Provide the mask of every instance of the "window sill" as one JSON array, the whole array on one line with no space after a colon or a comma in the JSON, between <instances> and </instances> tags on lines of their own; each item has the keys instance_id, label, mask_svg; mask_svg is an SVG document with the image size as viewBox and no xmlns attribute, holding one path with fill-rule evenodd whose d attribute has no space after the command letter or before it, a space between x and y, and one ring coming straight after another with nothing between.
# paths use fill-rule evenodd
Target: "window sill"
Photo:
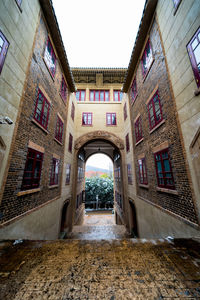
<instances>
[{"instance_id":1,"label":"window sill","mask_svg":"<svg viewBox=\"0 0 200 300\"><path fill-rule=\"evenodd\" d=\"M117 125L118 124L112 125L114 124L109 125L107 124L104 126L109 127L116 127Z\"/></svg>"},{"instance_id":2,"label":"window sill","mask_svg":"<svg viewBox=\"0 0 200 300\"><path fill-rule=\"evenodd\" d=\"M61 142L55 138L54 139L58 144L62 146L63 145L62 142Z\"/></svg>"},{"instance_id":3,"label":"window sill","mask_svg":"<svg viewBox=\"0 0 200 300\"><path fill-rule=\"evenodd\" d=\"M177 190L168 189L166 188L156 187L156 190L159 192L167 193L171 194L178 195L178 194Z\"/></svg>"},{"instance_id":4,"label":"window sill","mask_svg":"<svg viewBox=\"0 0 200 300\"><path fill-rule=\"evenodd\" d=\"M50 189L56 188L60 186L57 184L55 185L50 185L49 188Z\"/></svg>"},{"instance_id":5,"label":"window sill","mask_svg":"<svg viewBox=\"0 0 200 300\"><path fill-rule=\"evenodd\" d=\"M91 125L87 124L86 124L82 124L83 127L93 127L92 123Z\"/></svg>"},{"instance_id":6,"label":"window sill","mask_svg":"<svg viewBox=\"0 0 200 300\"><path fill-rule=\"evenodd\" d=\"M146 79L150 71L155 60L155 58L153 58L152 62L148 70L143 79L143 84Z\"/></svg>"},{"instance_id":7,"label":"window sill","mask_svg":"<svg viewBox=\"0 0 200 300\"><path fill-rule=\"evenodd\" d=\"M61 94L62 93L59 93L60 96L65 106L66 106L67 98L65 99L64 100Z\"/></svg>"},{"instance_id":8,"label":"window sill","mask_svg":"<svg viewBox=\"0 0 200 300\"><path fill-rule=\"evenodd\" d=\"M194 91L194 95L197 96L200 94L200 87L198 88Z\"/></svg>"},{"instance_id":9,"label":"window sill","mask_svg":"<svg viewBox=\"0 0 200 300\"><path fill-rule=\"evenodd\" d=\"M143 137L142 139L140 139L136 144L135 142L135 146L136 146L141 143L144 139Z\"/></svg>"},{"instance_id":10,"label":"window sill","mask_svg":"<svg viewBox=\"0 0 200 300\"><path fill-rule=\"evenodd\" d=\"M44 128L43 128L33 117L32 122L45 132L46 134L50 133Z\"/></svg>"},{"instance_id":11,"label":"window sill","mask_svg":"<svg viewBox=\"0 0 200 300\"><path fill-rule=\"evenodd\" d=\"M55 76L54 78L55 74L54 73L54 77L51 72L52 71L50 71L48 66L46 62L44 57L43 56L43 60L48 71L53 81L55 81Z\"/></svg>"},{"instance_id":12,"label":"window sill","mask_svg":"<svg viewBox=\"0 0 200 300\"><path fill-rule=\"evenodd\" d=\"M37 189L33 189L21 191L17 193L17 196L21 196L30 194L38 192L40 192L40 188L35 188Z\"/></svg>"},{"instance_id":13,"label":"window sill","mask_svg":"<svg viewBox=\"0 0 200 300\"><path fill-rule=\"evenodd\" d=\"M152 133L157 129L163 124L165 123L165 119L164 119L152 129L150 131L150 135Z\"/></svg>"},{"instance_id":14,"label":"window sill","mask_svg":"<svg viewBox=\"0 0 200 300\"><path fill-rule=\"evenodd\" d=\"M139 184L139 187L147 189L149 189L149 185L141 184Z\"/></svg>"}]
</instances>

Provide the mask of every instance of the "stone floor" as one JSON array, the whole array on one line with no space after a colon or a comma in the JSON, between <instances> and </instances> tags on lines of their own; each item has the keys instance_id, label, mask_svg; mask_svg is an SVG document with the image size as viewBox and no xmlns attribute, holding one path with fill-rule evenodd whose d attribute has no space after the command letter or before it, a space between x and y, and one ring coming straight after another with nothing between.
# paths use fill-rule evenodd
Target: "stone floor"
<instances>
[{"instance_id":1,"label":"stone floor","mask_svg":"<svg viewBox=\"0 0 200 300\"><path fill-rule=\"evenodd\" d=\"M129 239L125 238L105 240L101 239L86 240L82 238L78 240L72 239L52 241L4 241L0 242L0 300L26 300L30 299L39 300L67 300L104 299L108 300L145 299L159 300L164 299L200 299L200 244L194 240L177 240L173 241L159 240ZM101 225L112 233L114 225ZM88 225L86 220L85 226L90 230L92 221Z\"/></svg>"}]
</instances>

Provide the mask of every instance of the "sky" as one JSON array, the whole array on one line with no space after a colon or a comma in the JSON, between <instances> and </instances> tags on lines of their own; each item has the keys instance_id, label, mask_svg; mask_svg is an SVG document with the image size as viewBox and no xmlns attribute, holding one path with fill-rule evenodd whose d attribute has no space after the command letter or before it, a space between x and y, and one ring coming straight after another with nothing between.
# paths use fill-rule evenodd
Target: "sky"
<instances>
[{"instance_id":1,"label":"sky","mask_svg":"<svg viewBox=\"0 0 200 300\"><path fill-rule=\"evenodd\" d=\"M53 4L57 18L67 55L70 67L128 67L129 62L141 18L145 0L71 0L53 0Z\"/></svg>"},{"instance_id":2,"label":"sky","mask_svg":"<svg viewBox=\"0 0 200 300\"><path fill-rule=\"evenodd\" d=\"M101 168L109 170L109 165L111 164L113 166L112 160L106 155L104 154L99 153L101 154L95 154L88 158L87 163L86 161L86 166L93 166L99 168Z\"/></svg>"}]
</instances>

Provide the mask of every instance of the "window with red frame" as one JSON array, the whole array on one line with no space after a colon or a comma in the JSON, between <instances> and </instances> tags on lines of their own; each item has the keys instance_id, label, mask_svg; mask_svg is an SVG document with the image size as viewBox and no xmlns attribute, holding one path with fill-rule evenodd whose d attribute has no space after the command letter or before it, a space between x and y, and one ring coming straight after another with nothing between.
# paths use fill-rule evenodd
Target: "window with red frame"
<instances>
[{"instance_id":1,"label":"window with red frame","mask_svg":"<svg viewBox=\"0 0 200 300\"><path fill-rule=\"evenodd\" d=\"M129 164L127 164L127 172L128 180L128 184L132 184L132 174L131 165Z\"/></svg>"},{"instance_id":2,"label":"window with red frame","mask_svg":"<svg viewBox=\"0 0 200 300\"><path fill-rule=\"evenodd\" d=\"M68 91L67 89L67 85L65 80L62 74L62 77L60 91L61 96L65 103L66 103Z\"/></svg>"},{"instance_id":3,"label":"window with red frame","mask_svg":"<svg viewBox=\"0 0 200 300\"><path fill-rule=\"evenodd\" d=\"M160 99L158 92L159 91L157 91L149 102L147 106L148 106L148 111L149 119L150 129L152 129L162 121L163 119L161 106Z\"/></svg>"},{"instance_id":4,"label":"window with red frame","mask_svg":"<svg viewBox=\"0 0 200 300\"><path fill-rule=\"evenodd\" d=\"M126 151L128 152L130 149L129 138L129 134L127 134L125 138L126 144Z\"/></svg>"},{"instance_id":5,"label":"window with red frame","mask_svg":"<svg viewBox=\"0 0 200 300\"><path fill-rule=\"evenodd\" d=\"M109 90L90 90L90 101L105 102L110 101L110 95Z\"/></svg>"},{"instance_id":6,"label":"window with red frame","mask_svg":"<svg viewBox=\"0 0 200 300\"><path fill-rule=\"evenodd\" d=\"M145 78L146 74L147 76L148 71L150 68L153 61L153 55L150 43L150 41L148 40L142 57L142 67L143 77Z\"/></svg>"},{"instance_id":7,"label":"window with red frame","mask_svg":"<svg viewBox=\"0 0 200 300\"><path fill-rule=\"evenodd\" d=\"M147 175L146 163L145 158L140 158L142 159L138 159L139 171L139 178L140 184L148 185L146 184L148 184Z\"/></svg>"},{"instance_id":8,"label":"window with red frame","mask_svg":"<svg viewBox=\"0 0 200 300\"><path fill-rule=\"evenodd\" d=\"M127 106L125 102L123 109L124 115L124 122L126 120L127 116Z\"/></svg>"},{"instance_id":9,"label":"window with red frame","mask_svg":"<svg viewBox=\"0 0 200 300\"><path fill-rule=\"evenodd\" d=\"M84 112L86 113L82 113L82 123L83 127L85 125L90 125L91 127L92 123L92 113L88 112Z\"/></svg>"},{"instance_id":10,"label":"window with red frame","mask_svg":"<svg viewBox=\"0 0 200 300\"><path fill-rule=\"evenodd\" d=\"M84 90L77 90L76 95L76 99L81 102L85 101L86 93L86 91Z\"/></svg>"},{"instance_id":11,"label":"window with red frame","mask_svg":"<svg viewBox=\"0 0 200 300\"><path fill-rule=\"evenodd\" d=\"M66 185L70 184L70 180L71 168L71 164L67 164L66 167L66 179L65 183Z\"/></svg>"},{"instance_id":12,"label":"window with red frame","mask_svg":"<svg viewBox=\"0 0 200 300\"><path fill-rule=\"evenodd\" d=\"M1 31L0 32L0 75L4 64L8 49L9 45L9 43Z\"/></svg>"},{"instance_id":13,"label":"window with red frame","mask_svg":"<svg viewBox=\"0 0 200 300\"><path fill-rule=\"evenodd\" d=\"M173 176L170 160L169 156L169 152L168 149L165 149L154 154L156 168L156 172L157 176L158 186L161 187L169 189L175 189L174 181Z\"/></svg>"},{"instance_id":14,"label":"window with red frame","mask_svg":"<svg viewBox=\"0 0 200 300\"><path fill-rule=\"evenodd\" d=\"M50 72L53 77L55 76L56 64L56 57L54 52L53 47L51 43L50 39L48 36L47 42L44 53L44 59L48 68Z\"/></svg>"},{"instance_id":15,"label":"window with red frame","mask_svg":"<svg viewBox=\"0 0 200 300\"><path fill-rule=\"evenodd\" d=\"M62 143L63 129L63 122L59 116L57 114L57 118L56 127L55 136L56 140L57 140L61 143Z\"/></svg>"},{"instance_id":16,"label":"window with red frame","mask_svg":"<svg viewBox=\"0 0 200 300\"><path fill-rule=\"evenodd\" d=\"M188 49L189 56L194 74L198 88L200 87L200 27L199 27L195 34L187 46L187 51Z\"/></svg>"},{"instance_id":17,"label":"window with red frame","mask_svg":"<svg viewBox=\"0 0 200 300\"><path fill-rule=\"evenodd\" d=\"M113 100L116 102L121 102L122 101L123 93L119 90L114 90L113 93Z\"/></svg>"},{"instance_id":18,"label":"window with red frame","mask_svg":"<svg viewBox=\"0 0 200 300\"><path fill-rule=\"evenodd\" d=\"M51 174L50 179L50 185L58 185L58 181L59 171L60 160L56 158L52 158Z\"/></svg>"},{"instance_id":19,"label":"window with red frame","mask_svg":"<svg viewBox=\"0 0 200 300\"><path fill-rule=\"evenodd\" d=\"M135 123L135 131L136 143L140 141L141 140L143 136L142 129L142 121L141 116L139 116Z\"/></svg>"},{"instance_id":20,"label":"window with red frame","mask_svg":"<svg viewBox=\"0 0 200 300\"><path fill-rule=\"evenodd\" d=\"M173 0L173 2L175 9L177 9L181 1L182 0Z\"/></svg>"},{"instance_id":21,"label":"window with red frame","mask_svg":"<svg viewBox=\"0 0 200 300\"><path fill-rule=\"evenodd\" d=\"M22 184L22 188L20 189L24 190L38 188L39 186L41 174L42 165L43 157L43 153L40 152L30 148L28 148L27 158L26 161L23 178Z\"/></svg>"},{"instance_id":22,"label":"window with red frame","mask_svg":"<svg viewBox=\"0 0 200 300\"><path fill-rule=\"evenodd\" d=\"M45 129L47 129L48 121L49 118L50 104L44 95L39 88L38 92L34 114L34 119Z\"/></svg>"},{"instance_id":23,"label":"window with red frame","mask_svg":"<svg viewBox=\"0 0 200 300\"><path fill-rule=\"evenodd\" d=\"M68 151L71 153L72 153L72 149L73 137L70 132L69 137Z\"/></svg>"},{"instance_id":24,"label":"window with red frame","mask_svg":"<svg viewBox=\"0 0 200 300\"><path fill-rule=\"evenodd\" d=\"M106 125L109 125L107 126L112 125L116 125L117 124L116 121L116 113L106 113Z\"/></svg>"},{"instance_id":25,"label":"window with red frame","mask_svg":"<svg viewBox=\"0 0 200 300\"><path fill-rule=\"evenodd\" d=\"M74 122L75 111L75 107L73 102L72 101L71 112L71 117Z\"/></svg>"},{"instance_id":26,"label":"window with red frame","mask_svg":"<svg viewBox=\"0 0 200 300\"><path fill-rule=\"evenodd\" d=\"M136 77L133 81L130 91L130 95L132 103L134 103L135 99L136 101L137 93L137 88Z\"/></svg>"}]
</instances>

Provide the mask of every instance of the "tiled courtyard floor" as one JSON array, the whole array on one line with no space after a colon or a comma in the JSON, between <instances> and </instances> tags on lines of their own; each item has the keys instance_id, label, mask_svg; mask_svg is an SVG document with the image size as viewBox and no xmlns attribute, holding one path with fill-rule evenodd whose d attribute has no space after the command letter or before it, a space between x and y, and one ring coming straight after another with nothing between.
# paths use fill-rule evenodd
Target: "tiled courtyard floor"
<instances>
[{"instance_id":1,"label":"tiled courtyard floor","mask_svg":"<svg viewBox=\"0 0 200 300\"><path fill-rule=\"evenodd\" d=\"M24 242L20 244L14 245L10 242L4 242L0 243L0 281L0 300L12 300L16 299L21 300L31 299L40 300L50 299L54 300L85 299L107 299L111 300L138 299L200 299L200 250L199 243L191 240L181 240L170 243L165 241L124 239L125 240L98 240L94 241L80 240L65 240L46 242L35 241L33 242Z\"/></svg>"}]
</instances>

